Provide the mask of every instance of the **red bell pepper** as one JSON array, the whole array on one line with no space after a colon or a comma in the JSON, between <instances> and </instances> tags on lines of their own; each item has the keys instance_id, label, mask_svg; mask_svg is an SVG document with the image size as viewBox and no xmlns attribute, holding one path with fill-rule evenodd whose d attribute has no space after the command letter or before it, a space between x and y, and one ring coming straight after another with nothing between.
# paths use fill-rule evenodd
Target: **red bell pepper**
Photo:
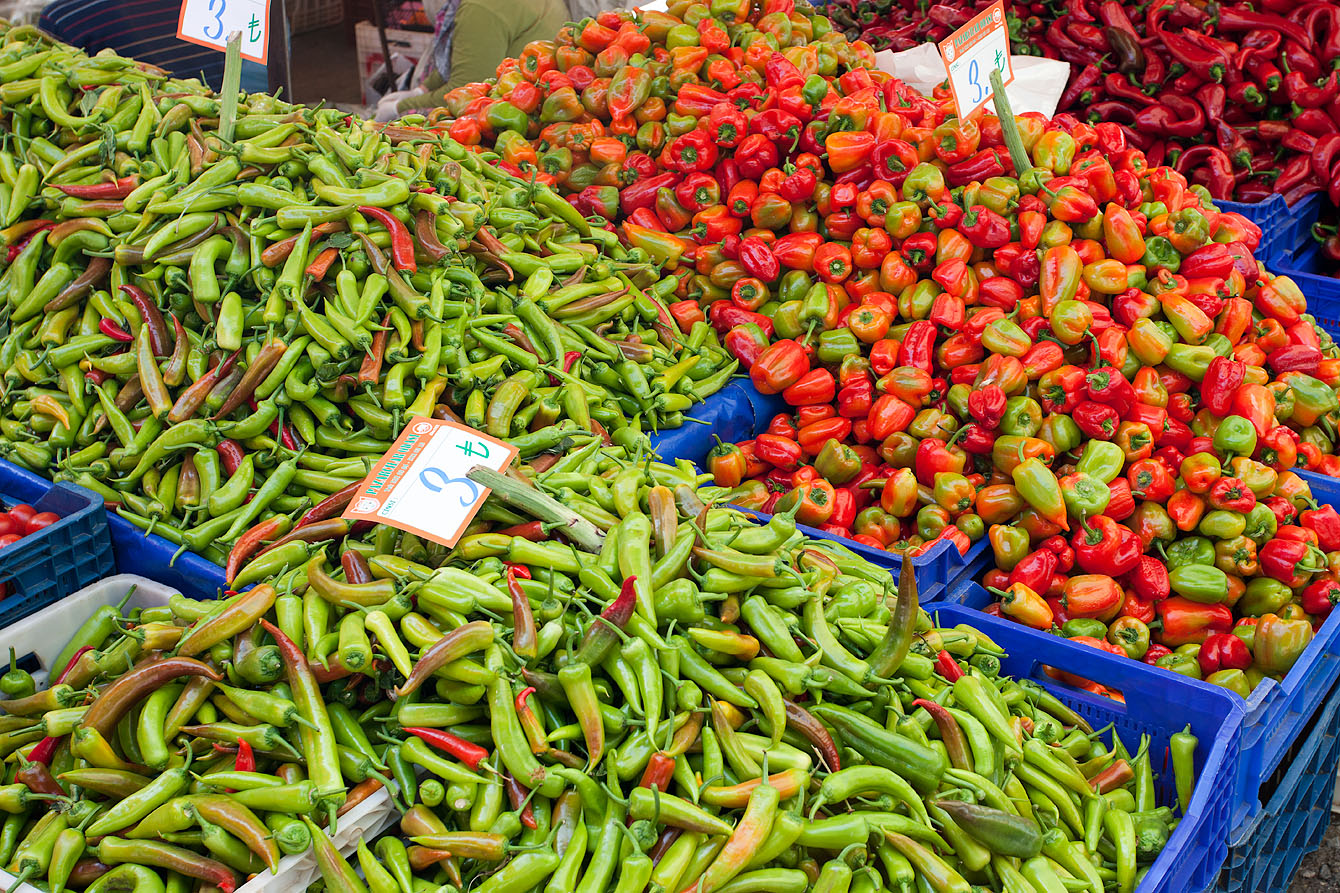
<instances>
[{"instance_id":1,"label":"red bell pepper","mask_svg":"<svg viewBox=\"0 0 1340 893\"><path fill-rule=\"evenodd\" d=\"M1252 665L1252 656L1244 641L1232 632L1210 634L1201 645L1197 656L1203 675L1208 676L1216 671L1229 669L1246 670Z\"/></svg>"},{"instance_id":2,"label":"red bell pepper","mask_svg":"<svg viewBox=\"0 0 1340 893\"><path fill-rule=\"evenodd\" d=\"M1326 618L1340 601L1340 581L1332 580L1319 580L1307 586L1303 591L1301 598L1301 605L1306 612L1322 619Z\"/></svg>"},{"instance_id":3,"label":"red bell pepper","mask_svg":"<svg viewBox=\"0 0 1340 893\"><path fill-rule=\"evenodd\" d=\"M1150 602L1159 602L1168 597L1171 591L1167 565L1150 555L1142 555L1137 564L1126 576L1125 582L1140 599Z\"/></svg>"},{"instance_id":4,"label":"red bell pepper","mask_svg":"<svg viewBox=\"0 0 1340 893\"><path fill-rule=\"evenodd\" d=\"M1316 509L1302 512L1299 518L1299 523L1304 527L1313 531L1317 536L1318 545L1321 550L1327 552L1340 550L1340 515L1333 506L1328 504Z\"/></svg>"},{"instance_id":5,"label":"red bell pepper","mask_svg":"<svg viewBox=\"0 0 1340 893\"><path fill-rule=\"evenodd\" d=\"M1156 609L1162 628L1160 635L1163 645L1174 648L1182 645L1203 642L1211 635L1218 633L1229 633L1232 629L1234 620L1231 608L1224 604L1201 604L1177 595L1159 602Z\"/></svg>"},{"instance_id":6,"label":"red bell pepper","mask_svg":"<svg viewBox=\"0 0 1340 893\"><path fill-rule=\"evenodd\" d=\"M1201 399L1206 408L1219 417L1224 417L1230 414L1233 398L1245 378L1246 364L1232 359L1216 356L1208 365L1201 389Z\"/></svg>"},{"instance_id":7,"label":"red bell pepper","mask_svg":"<svg viewBox=\"0 0 1340 893\"><path fill-rule=\"evenodd\" d=\"M1086 526L1072 534L1071 544L1075 551L1076 564L1089 574L1103 574L1116 577L1131 571L1138 565L1142 550L1141 540L1134 532L1104 514L1087 520Z\"/></svg>"},{"instance_id":8,"label":"red bell pepper","mask_svg":"<svg viewBox=\"0 0 1340 893\"><path fill-rule=\"evenodd\" d=\"M1285 583L1291 587L1298 587L1306 584L1312 574L1325 570L1325 563L1315 548L1307 543L1281 538L1277 536L1260 547L1258 554L1261 570L1265 575Z\"/></svg>"},{"instance_id":9,"label":"red bell pepper","mask_svg":"<svg viewBox=\"0 0 1340 893\"><path fill-rule=\"evenodd\" d=\"M810 368L809 355L799 343L791 339L785 339L775 342L765 349L750 369L750 377L755 386L764 394L777 394L796 383Z\"/></svg>"}]
</instances>

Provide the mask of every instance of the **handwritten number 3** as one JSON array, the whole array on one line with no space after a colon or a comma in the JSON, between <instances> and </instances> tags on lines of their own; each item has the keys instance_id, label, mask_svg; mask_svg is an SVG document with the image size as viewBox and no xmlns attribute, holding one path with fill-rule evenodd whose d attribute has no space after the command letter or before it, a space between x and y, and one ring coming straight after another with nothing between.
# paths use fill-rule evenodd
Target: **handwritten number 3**
<instances>
[{"instance_id":1,"label":"handwritten number 3","mask_svg":"<svg viewBox=\"0 0 1340 893\"><path fill-rule=\"evenodd\" d=\"M480 491L480 486L467 478L460 478L448 477L446 473L436 467L430 467L423 470L419 476L420 481L423 486L433 492L441 492L451 485L459 485L469 488L470 498L461 498L460 502L461 506L469 506L478 498Z\"/></svg>"},{"instance_id":2,"label":"handwritten number 3","mask_svg":"<svg viewBox=\"0 0 1340 893\"><path fill-rule=\"evenodd\" d=\"M204 36L211 40L217 40L222 36L224 28L222 21L222 17L226 9L226 0L209 0L208 11L214 15L214 23L211 25L206 25L203 30Z\"/></svg>"},{"instance_id":3,"label":"handwritten number 3","mask_svg":"<svg viewBox=\"0 0 1340 893\"><path fill-rule=\"evenodd\" d=\"M980 102L986 92L979 81L980 72L978 61L974 59L970 62L969 71L969 82L973 85L976 90L976 95L974 98L974 103Z\"/></svg>"}]
</instances>

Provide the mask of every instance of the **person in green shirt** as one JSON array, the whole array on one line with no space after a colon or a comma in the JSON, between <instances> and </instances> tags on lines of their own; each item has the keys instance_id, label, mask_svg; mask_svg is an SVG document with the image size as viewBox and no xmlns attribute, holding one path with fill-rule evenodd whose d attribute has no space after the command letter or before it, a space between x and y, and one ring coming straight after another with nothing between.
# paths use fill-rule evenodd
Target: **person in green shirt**
<instances>
[{"instance_id":1,"label":"person in green shirt","mask_svg":"<svg viewBox=\"0 0 1340 893\"><path fill-rule=\"evenodd\" d=\"M569 20L569 10L564 0L449 0L437 14L436 34L431 53L430 73L423 84L423 91L400 99L394 107L401 115L440 106L446 93L460 86L493 78L497 66L504 58L517 57L528 43L538 40L553 40L562 26Z\"/></svg>"}]
</instances>

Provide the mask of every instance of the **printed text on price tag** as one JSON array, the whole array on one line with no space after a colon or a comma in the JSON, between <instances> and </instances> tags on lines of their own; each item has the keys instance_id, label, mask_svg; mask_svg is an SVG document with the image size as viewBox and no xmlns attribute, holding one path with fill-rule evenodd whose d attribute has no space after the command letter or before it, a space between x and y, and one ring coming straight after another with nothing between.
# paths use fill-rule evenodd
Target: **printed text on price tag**
<instances>
[{"instance_id":1,"label":"printed text on price tag","mask_svg":"<svg viewBox=\"0 0 1340 893\"><path fill-rule=\"evenodd\" d=\"M177 36L183 40L224 51L233 32L239 32L241 36L241 56L263 65L267 63L270 4L269 0L183 0L179 18Z\"/></svg>"},{"instance_id":2,"label":"printed text on price tag","mask_svg":"<svg viewBox=\"0 0 1340 893\"><path fill-rule=\"evenodd\" d=\"M1014 78L1010 57L1009 34L1002 0L997 1L939 44L960 118L965 118L988 102L993 94L989 79L993 68L1001 70L1003 82L1008 85Z\"/></svg>"},{"instance_id":3,"label":"printed text on price tag","mask_svg":"<svg viewBox=\"0 0 1340 893\"><path fill-rule=\"evenodd\" d=\"M450 547L456 544L490 491L466 477L471 468L481 465L500 472L505 470L517 454L516 448L456 422L417 417L409 422L389 452L375 465L343 513L343 517L384 523Z\"/></svg>"}]
</instances>

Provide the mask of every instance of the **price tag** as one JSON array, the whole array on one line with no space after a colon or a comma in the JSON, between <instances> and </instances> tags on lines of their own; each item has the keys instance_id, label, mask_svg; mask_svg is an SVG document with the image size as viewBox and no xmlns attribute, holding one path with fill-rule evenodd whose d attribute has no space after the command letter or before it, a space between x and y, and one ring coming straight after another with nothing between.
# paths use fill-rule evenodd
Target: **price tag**
<instances>
[{"instance_id":1,"label":"price tag","mask_svg":"<svg viewBox=\"0 0 1340 893\"><path fill-rule=\"evenodd\" d=\"M985 105L994 95L989 79L993 69L1000 69L1004 83L1008 85L1014 78L1010 57L1009 34L1002 0L998 0L938 45L946 67L951 88L960 118L965 118Z\"/></svg>"},{"instance_id":2,"label":"price tag","mask_svg":"<svg viewBox=\"0 0 1340 893\"><path fill-rule=\"evenodd\" d=\"M270 7L270 0L183 0L179 16L177 35L182 40L224 51L231 34L236 32L241 34L241 56L263 65L267 63Z\"/></svg>"},{"instance_id":3,"label":"price tag","mask_svg":"<svg viewBox=\"0 0 1340 893\"><path fill-rule=\"evenodd\" d=\"M455 545L491 491L466 477L470 470L481 465L502 473L519 452L512 446L456 422L417 417L408 424L389 452L375 465L343 513L343 517L388 524L450 547Z\"/></svg>"}]
</instances>

